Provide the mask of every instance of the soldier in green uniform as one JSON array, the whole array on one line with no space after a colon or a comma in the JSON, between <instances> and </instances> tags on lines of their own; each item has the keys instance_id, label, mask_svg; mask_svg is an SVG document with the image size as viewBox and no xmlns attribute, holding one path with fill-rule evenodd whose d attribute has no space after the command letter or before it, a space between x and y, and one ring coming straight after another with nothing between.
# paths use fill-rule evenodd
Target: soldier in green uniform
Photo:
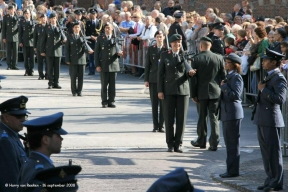
<instances>
[{"instance_id":1,"label":"soldier in green uniform","mask_svg":"<svg viewBox=\"0 0 288 192\"><path fill-rule=\"evenodd\" d=\"M9 4L8 9L8 14L3 17L2 36L3 42L6 43L6 48L7 48L6 52L7 60L7 70L13 69L14 70L18 70L17 66L18 58L18 27L19 19L16 14L15 15L16 10L15 6Z\"/></svg>"},{"instance_id":2,"label":"soldier in green uniform","mask_svg":"<svg viewBox=\"0 0 288 192\"><path fill-rule=\"evenodd\" d=\"M66 37L61 35L61 31L59 27L57 27L57 23L56 13L52 12L49 16L49 18L50 24L46 25L44 31L43 37L41 40L41 54L42 56L46 56L46 62L48 70L48 77L49 81L48 85L48 89L52 89L53 88L57 89L61 89L61 86L59 85L60 63L62 55L62 44L66 42Z\"/></svg>"},{"instance_id":3,"label":"soldier in green uniform","mask_svg":"<svg viewBox=\"0 0 288 192\"><path fill-rule=\"evenodd\" d=\"M114 108L116 107L114 103L115 101L115 97L116 93L115 89L116 77L117 73L120 69L118 58L123 55L123 52L117 48L118 46L116 40L112 36L113 29L113 25L110 23L106 23L104 26L105 34L97 38L97 42L95 46L94 56L95 58L96 70L100 73L101 81L101 91L102 107L105 108L110 107ZM108 88L108 99L107 96L107 86Z\"/></svg>"},{"instance_id":4,"label":"soldier in green uniform","mask_svg":"<svg viewBox=\"0 0 288 192\"><path fill-rule=\"evenodd\" d=\"M34 35L33 34L34 42L34 50L36 53L37 57L38 69L38 73L39 75L38 80L47 79L48 79L46 75L48 74L46 74L44 75L43 69L45 57L41 55L40 48L41 50L41 40L43 37L45 27L47 23L47 18L46 14L42 13L40 16L40 18L41 22L35 26ZM45 72L47 72L47 63L45 66Z\"/></svg>"},{"instance_id":5,"label":"soldier in green uniform","mask_svg":"<svg viewBox=\"0 0 288 192\"><path fill-rule=\"evenodd\" d=\"M186 71L181 49L182 43L182 36L179 34L175 34L169 37L169 42L171 45L172 50L167 51L162 53L158 69L158 98L163 100L164 114L165 126L166 138L166 142L168 146L168 152L173 152L173 147L175 152L182 153L181 146L185 127L189 101L189 92L190 92L188 79L189 75L194 75L196 71L192 70ZM176 132L174 136L174 119L176 119Z\"/></svg>"},{"instance_id":6,"label":"soldier in green uniform","mask_svg":"<svg viewBox=\"0 0 288 192\"><path fill-rule=\"evenodd\" d=\"M165 38L165 37L162 31L157 31L154 36L156 39L157 44L149 47L147 52L145 70L145 74L144 79L146 88L147 87L149 87L150 98L152 106L153 131L154 132L158 131L160 132L164 132L163 127L164 119L163 114L163 110L162 101L158 99L157 84L157 78L158 66L160 58L161 53L168 50L164 47L163 42ZM160 106L159 121L158 118L158 108L159 104Z\"/></svg>"},{"instance_id":7,"label":"soldier in green uniform","mask_svg":"<svg viewBox=\"0 0 288 192\"><path fill-rule=\"evenodd\" d=\"M76 92L78 96L82 96L83 79L84 75L85 68L86 62L86 58L85 51L92 55L93 51L89 45L85 43L84 38L86 37L80 36L80 31L81 31L79 22L74 22L73 24L73 28L74 34L72 34L68 35L68 36L65 48L66 48L66 52L65 56L66 62L69 66L70 75L71 81L71 87L72 95L76 97ZM78 76L78 87L76 84L76 80Z\"/></svg>"},{"instance_id":8,"label":"soldier in green uniform","mask_svg":"<svg viewBox=\"0 0 288 192\"><path fill-rule=\"evenodd\" d=\"M23 51L24 61L25 71L24 76L33 76L34 71L33 71L35 63L34 54L33 41L34 43L33 35L35 27L33 21L32 19L31 21L31 14L29 9L27 9L23 11L24 15L24 19L20 21L19 28L19 46L22 47L23 47Z\"/></svg>"}]
</instances>

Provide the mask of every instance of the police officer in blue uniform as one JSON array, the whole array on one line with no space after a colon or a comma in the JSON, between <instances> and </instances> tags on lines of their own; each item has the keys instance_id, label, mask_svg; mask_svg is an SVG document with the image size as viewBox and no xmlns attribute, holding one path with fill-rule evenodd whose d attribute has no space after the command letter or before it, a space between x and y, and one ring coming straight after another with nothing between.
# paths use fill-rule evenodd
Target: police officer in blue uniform
<instances>
[{"instance_id":1,"label":"police officer in blue uniform","mask_svg":"<svg viewBox=\"0 0 288 192\"><path fill-rule=\"evenodd\" d=\"M61 152L61 146L63 139L60 135L66 135L67 133L62 127L63 118L63 114L64 113L60 112L55 114L47 116L40 117L35 119L24 122L23 126L27 127L27 138L29 145L30 151L31 149L30 155L27 161L23 165L20 172L18 180L19 184L34 183L33 179L36 173L44 169L53 168L54 166L53 161L49 158L53 154ZM21 187L20 192L31 190L30 188Z\"/></svg>"},{"instance_id":2,"label":"police officer in blue uniform","mask_svg":"<svg viewBox=\"0 0 288 192\"><path fill-rule=\"evenodd\" d=\"M157 84L157 80L158 66L160 59L161 53L168 50L164 47L163 43L165 38L165 37L162 31L157 31L154 36L156 39L157 44L149 47L147 53L145 69L144 83L146 87L149 87L150 98L152 106L153 129L153 132L159 131L160 132L164 132L163 127L164 122L163 109L162 101L158 99ZM159 112L158 114L158 106L160 106Z\"/></svg>"},{"instance_id":3,"label":"police officer in blue uniform","mask_svg":"<svg viewBox=\"0 0 288 192\"><path fill-rule=\"evenodd\" d=\"M214 35L211 37L212 43L211 51L214 53L218 54L223 55L225 54L224 49L224 43L221 38L223 36L225 23L221 23L221 22L219 23L215 23L213 26Z\"/></svg>"},{"instance_id":4,"label":"police officer in blue uniform","mask_svg":"<svg viewBox=\"0 0 288 192\"><path fill-rule=\"evenodd\" d=\"M263 61L262 63L263 69L267 71L268 75L258 85L259 94L258 95L256 110L253 123L257 125L257 131L258 139L262 156L264 167L267 177L265 180L263 185L258 187L258 190L264 190L264 192L281 190L283 187L283 163L280 139L281 139L280 132L281 132L281 128L285 126L284 123L283 118L280 107L286 100L287 82L285 78L281 73L279 69L280 64L282 59L284 55L268 49L266 47L266 54L262 57Z\"/></svg>"},{"instance_id":5,"label":"police officer in blue uniform","mask_svg":"<svg viewBox=\"0 0 288 192\"><path fill-rule=\"evenodd\" d=\"M26 118L29 113L26 108L26 104L28 100L28 98L24 96L20 96L6 101L0 104L1 117L0 128L0 174L0 191L11 192L17 192L17 188L13 187L5 186L6 183L17 184L17 178L21 168L27 158L27 155L19 137L18 132L22 131L23 127L22 123L24 122Z\"/></svg>"},{"instance_id":6,"label":"police officer in blue uniform","mask_svg":"<svg viewBox=\"0 0 288 192\"><path fill-rule=\"evenodd\" d=\"M240 150L240 135L241 121L244 117L243 113L243 109L241 103L241 98L243 87L243 80L241 76L241 58L234 53L230 53L225 59L225 68L228 74L225 79L221 83L221 109L220 120L222 121L223 135L226 147L227 154L226 163L226 171L224 174L220 174L220 177L224 178L235 177L239 176Z\"/></svg>"}]
</instances>

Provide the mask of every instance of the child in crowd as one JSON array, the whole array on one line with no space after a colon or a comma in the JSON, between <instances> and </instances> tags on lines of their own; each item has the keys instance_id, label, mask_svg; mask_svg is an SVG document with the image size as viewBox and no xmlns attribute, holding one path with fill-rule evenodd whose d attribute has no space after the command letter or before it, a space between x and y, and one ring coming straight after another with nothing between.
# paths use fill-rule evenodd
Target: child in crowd
<instances>
[{"instance_id":1,"label":"child in crowd","mask_svg":"<svg viewBox=\"0 0 288 192\"><path fill-rule=\"evenodd\" d=\"M236 47L234 45L234 40L235 42L234 38L230 37L226 37L224 41L225 41L225 55L229 55L230 53L234 53L236 49Z\"/></svg>"}]
</instances>

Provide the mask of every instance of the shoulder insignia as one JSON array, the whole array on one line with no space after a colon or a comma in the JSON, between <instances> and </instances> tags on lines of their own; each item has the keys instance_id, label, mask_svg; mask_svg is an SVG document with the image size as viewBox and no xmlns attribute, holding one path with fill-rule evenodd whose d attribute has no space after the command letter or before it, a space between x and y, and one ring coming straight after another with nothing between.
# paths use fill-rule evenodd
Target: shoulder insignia
<instances>
[{"instance_id":1,"label":"shoulder insignia","mask_svg":"<svg viewBox=\"0 0 288 192\"><path fill-rule=\"evenodd\" d=\"M238 82L237 80L235 83L235 86L239 86L240 84L239 80Z\"/></svg>"},{"instance_id":2,"label":"shoulder insignia","mask_svg":"<svg viewBox=\"0 0 288 192\"><path fill-rule=\"evenodd\" d=\"M50 26L47 27L50 29Z\"/></svg>"},{"instance_id":3,"label":"shoulder insignia","mask_svg":"<svg viewBox=\"0 0 288 192\"><path fill-rule=\"evenodd\" d=\"M43 164L38 164L35 166L35 170L41 169L45 169L44 168Z\"/></svg>"},{"instance_id":4,"label":"shoulder insignia","mask_svg":"<svg viewBox=\"0 0 288 192\"><path fill-rule=\"evenodd\" d=\"M155 48L156 46L157 45L152 46Z\"/></svg>"},{"instance_id":5,"label":"shoulder insignia","mask_svg":"<svg viewBox=\"0 0 288 192\"><path fill-rule=\"evenodd\" d=\"M281 82L278 86L278 88L282 89L284 86L283 82L282 84Z\"/></svg>"},{"instance_id":6,"label":"shoulder insignia","mask_svg":"<svg viewBox=\"0 0 288 192\"><path fill-rule=\"evenodd\" d=\"M158 63L159 66L161 60L159 58Z\"/></svg>"},{"instance_id":7,"label":"shoulder insignia","mask_svg":"<svg viewBox=\"0 0 288 192\"><path fill-rule=\"evenodd\" d=\"M3 131L2 136L1 134L1 138L8 138L8 133L7 135L6 131Z\"/></svg>"}]
</instances>

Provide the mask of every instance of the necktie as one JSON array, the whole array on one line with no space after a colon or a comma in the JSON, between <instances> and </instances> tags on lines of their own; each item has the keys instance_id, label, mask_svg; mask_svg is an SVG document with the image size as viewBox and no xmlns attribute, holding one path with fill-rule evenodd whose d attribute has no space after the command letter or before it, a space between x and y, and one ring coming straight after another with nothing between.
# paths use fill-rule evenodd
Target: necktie
<instances>
[{"instance_id":1,"label":"necktie","mask_svg":"<svg viewBox=\"0 0 288 192\"><path fill-rule=\"evenodd\" d=\"M107 36L107 39L110 40L110 36Z\"/></svg>"},{"instance_id":2,"label":"necktie","mask_svg":"<svg viewBox=\"0 0 288 192\"><path fill-rule=\"evenodd\" d=\"M138 23L136 23L136 25L134 29L134 33L137 33L138 25Z\"/></svg>"}]
</instances>

